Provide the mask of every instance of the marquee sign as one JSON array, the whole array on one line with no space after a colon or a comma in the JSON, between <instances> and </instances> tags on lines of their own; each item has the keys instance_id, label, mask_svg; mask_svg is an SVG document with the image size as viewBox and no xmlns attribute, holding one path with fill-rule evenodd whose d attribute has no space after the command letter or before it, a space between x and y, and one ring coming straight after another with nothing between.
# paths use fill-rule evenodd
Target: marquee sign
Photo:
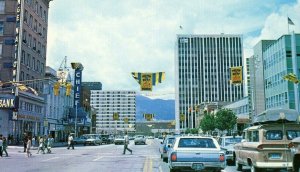
<instances>
[{"instance_id":1,"label":"marquee sign","mask_svg":"<svg viewBox=\"0 0 300 172\"><path fill-rule=\"evenodd\" d=\"M9 97L0 97L0 109L11 109L18 108L18 104L17 106L18 100L17 102L18 98L19 97L11 96Z\"/></svg>"}]
</instances>

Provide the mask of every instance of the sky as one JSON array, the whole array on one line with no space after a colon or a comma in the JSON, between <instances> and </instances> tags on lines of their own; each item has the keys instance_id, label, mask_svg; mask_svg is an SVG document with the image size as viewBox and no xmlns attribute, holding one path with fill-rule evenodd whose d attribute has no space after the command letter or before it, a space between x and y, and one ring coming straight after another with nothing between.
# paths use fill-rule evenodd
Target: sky
<instances>
[{"instance_id":1,"label":"sky","mask_svg":"<svg viewBox=\"0 0 300 172\"><path fill-rule=\"evenodd\" d=\"M81 62L84 67L82 81L87 82L101 82L104 90L132 90L150 98L175 99L175 42L177 34L239 34L243 35L244 59L252 55L254 45L263 39L277 39L288 32L287 15L295 24L289 28L300 34L300 0L181 0L55 0L50 2L48 24L47 65L57 70L64 59L67 55L68 65L72 62ZM166 80L154 87L152 92L141 92L138 83L131 77L131 72L161 72L166 72Z\"/></svg>"}]
</instances>

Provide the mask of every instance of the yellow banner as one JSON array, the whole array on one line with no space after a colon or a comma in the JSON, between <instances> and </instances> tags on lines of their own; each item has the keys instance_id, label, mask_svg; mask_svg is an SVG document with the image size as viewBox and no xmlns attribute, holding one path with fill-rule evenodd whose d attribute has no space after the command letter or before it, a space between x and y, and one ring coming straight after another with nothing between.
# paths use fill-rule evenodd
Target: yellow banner
<instances>
[{"instance_id":1,"label":"yellow banner","mask_svg":"<svg viewBox=\"0 0 300 172\"><path fill-rule=\"evenodd\" d=\"M152 114L144 114L144 118L148 121L152 121L154 115Z\"/></svg>"},{"instance_id":2,"label":"yellow banner","mask_svg":"<svg viewBox=\"0 0 300 172\"><path fill-rule=\"evenodd\" d=\"M180 120L181 122L185 120L185 115L184 114L180 114Z\"/></svg>"},{"instance_id":3,"label":"yellow banner","mask_svg":"<svg viewBox=\"0 0 300 172\"><path fill-rule=\"evenodd\" d=\"M119 113L114 113L113 116L113 120L116 120L114 121L119 120Z\"/></svg>"},{"instance_id":4,"label":"yellow banner","mask_svg":"<svg viewBox=\"0 0 300 172\"><path fill-rule=\"evenodd\" d=\"M140 85L141 87L141 91L152 91L152 73L142 73L141 76L141 85Z\"/></svg>"},{"instance_id":5,"label":"yellow banner","mask_svg":"<svg viewBox=\"0 0 300 172\"><path fill-rule=\"evenodd\" d=\"M124 123L127 124L128 124L129 120L128 118L124 118Z\"/></svg>"},{"instance_id":6,"label":"yellow banner","mask_svg":"<svg viewBox=\"0 0 300 172\"><path fill-rule=\"evenodd\" d=\"M234 84L242 84L243 77L242 66L237 66L239 67L231 67L231 83Z\"/></svg>"}]
</instances>

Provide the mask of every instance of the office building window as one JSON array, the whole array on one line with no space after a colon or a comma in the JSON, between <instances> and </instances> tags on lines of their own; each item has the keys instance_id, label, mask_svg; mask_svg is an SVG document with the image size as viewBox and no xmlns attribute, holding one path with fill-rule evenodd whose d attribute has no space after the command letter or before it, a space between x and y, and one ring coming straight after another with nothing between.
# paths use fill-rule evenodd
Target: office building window
<instances>
[{"instance_id":1,"label":"office building window","mask_svg":"<svg viewBox=\"0 0 300 172\"><path fill-rule=\"evenodd\" d=\"M0 1L0 14L4 14L5 12L5 1Z\"/></svg>"},{"instance_id":2,"label":"office building window","mask_svg":"<svg viewBox=\"0 0 300 172\"><path fill-rule=\"evenodd\" d=\"M4 22L2 21L0 21L0 35L3 35L4 26ZM1 2L1 1L0 0L0 2Z\"/></svg>"}]
</instances>

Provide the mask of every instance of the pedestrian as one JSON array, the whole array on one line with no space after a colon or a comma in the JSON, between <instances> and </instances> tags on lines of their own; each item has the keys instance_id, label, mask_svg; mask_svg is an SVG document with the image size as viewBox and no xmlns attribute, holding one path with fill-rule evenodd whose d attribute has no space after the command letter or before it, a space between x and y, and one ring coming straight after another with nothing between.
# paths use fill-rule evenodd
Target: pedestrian
<instances>
[{"instance_id":1,"label":"pedestrian","mask_svg":"<svg viewBox=\"0 0 300 172\"><path fill-rule=\"evenodd\" d=\"M47 153L51 153L51 149L53 145L54 140L50 134L47 140Z\"/></svg>"},{"instance_id":2,"label":"pedestrian","mask_svg":"<svg viewBox=\"0 0 300 172\"><path fill-rule=\"evenodd\" d=\"M36 143L36 137L34 135L32 138L32 147L35 147Z\"/></svg>"},{"instance_id":3,"label":"pedestrian","mask_svg":"<svg viewBox=\"0 0 300 172\"><path fill-rule=\"evenodd\" d=\"M2 158L2 150L3 144L2 135L0 135L0 155Z\"/></svg>"},{"instance_id":4,"label":"pedestrian","mask_svg":"<svg viewBox=\"0 0 300 172\"><path fill-rule=\"evenodd\" d=\"M26 151L27 144L28 138L28 137L25 133L24 136L23 141L24 151L25 153Z\"/></svg>"},{"instance_id":5,"label":"pedestrian","mask_svg":"<svg viewBox=\"0 0 300 172\"><path fill-rule=\"evenodd\" d=\"M31 152L30 152L32 144L31 140L31 136L29 136L27 142L27 146L26 144L27 150L26 148L27 157L28 157L32 156Z\"/></svg>"},{"instance_id":6,"label":"pedestrian","mask_svg":"<svg viewBox=\"0 0 300 172\"><path fill-rule=\"evenodd\" d=\"M73 137L72 134L69 134L68 139L68 148L66 149L69 149L72 145L72 149L74 149Z\"/></svg>"},{"instance_id":7,"label":"pedestrian","mask_svg":"<svg viewBox=\"0 0 300 172\"><path fill-rule=\"evenodd\" d=\"M127 153L126 152L126 150L130 151L131 155L133 151L132 150L128 148L129 140L127 133L128 132L125 132L124 141L124 147L123 154Z\"/></svg>"},{"instance_id":8,"label":"pedestrian","mask_svg":"<svg viewBox=\"0 0 300 172\"><path fill-rule=\"evenodd\" d=\"M6 153L6 157L8 157L8 154L6 148L7 150L7 146L8 142L6 138L4 137L3 136L3 141L2 152L2 156L4 151Z\"/></svg>"},{"instance_id":9,"label":"pedestrian","mask_svg":"<svg viewBox=\"0 0 300 172\"><path fill-rule=\"evenodd\" d=\"M42 137L40 137L39 141L39 145L37 154L39 154L40 151L42 151L44 155L45 151L44 153L44 138Z\"/></svg>"}]
</instances>

